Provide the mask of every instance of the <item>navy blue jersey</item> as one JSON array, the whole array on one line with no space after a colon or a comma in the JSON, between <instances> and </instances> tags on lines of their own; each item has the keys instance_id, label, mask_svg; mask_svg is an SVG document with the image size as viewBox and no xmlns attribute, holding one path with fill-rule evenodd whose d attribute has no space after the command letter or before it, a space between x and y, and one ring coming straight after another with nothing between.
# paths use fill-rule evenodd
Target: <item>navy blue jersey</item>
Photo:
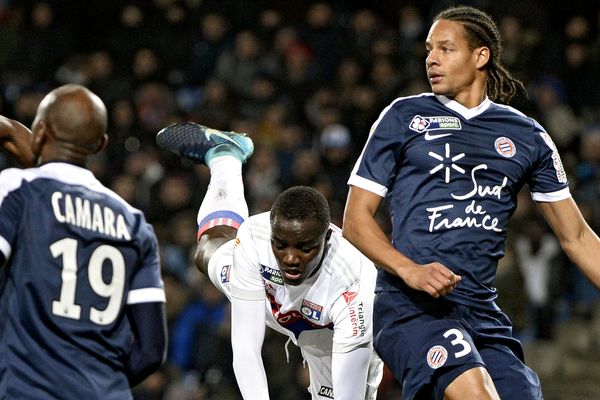
<instances>
[{"instance_id":1,"label":"navy blue jersey","mask_svg":"<svg viewBox=\"0 0 600 400\"><path fill-rule=\"evenodd\" d=\"M0 270L1 281L0 295L0 399L131 399L131 394L123 366L130 351L133 336L125 311L126 304L150 302L164 302L165 298L160 272L157 241L152 228L141 213L105 187L88 170L66 163L50 163L40 167L25 170L9 169L0 173L0 258L8 262Z\"/></svg>"},{"instance_id":2,"label":"navy blue jersey","mask_svg":"<svg viewBox=\"0 0 600 400\"><path fill-rule=\"evenodd\" d=\"M393 246L417 263L440 262L462 277L462 281L446 299L457 303L484 308L495 308L496 291L493 285L498 260L503 256L509 218L516 208L517 192L527 184L535 201L556 201L570 197L567 179L556 148L549 136L537 122L510 107L494 103L487 99L479 107L468 109L453 100L431 94L424 94L396 100L382 112L372 128L367 142L354 168L348 183L388 198L393 228L392 236ZM381 270L378 279L377 291L410 291L401 279Z\"/></svg>"}]
</instances>

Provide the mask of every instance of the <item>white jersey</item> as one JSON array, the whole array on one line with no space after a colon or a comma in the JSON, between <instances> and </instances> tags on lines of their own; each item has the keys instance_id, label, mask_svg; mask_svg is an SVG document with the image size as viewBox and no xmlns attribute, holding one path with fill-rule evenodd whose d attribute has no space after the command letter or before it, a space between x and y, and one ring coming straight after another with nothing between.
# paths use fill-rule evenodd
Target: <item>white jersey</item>
<instances>
[{"instance_id":1,"label":"white jersey","mask_svg":"<svg viewBox=\"0 0 600 400\"><path fill-rule=\"evenodd\" d=\"M282 274L279 268L271 247L270 212L249 217L239 229L233 253L234 262L230 277L233 295L244 299L244 294L264 290L266 295L265 304L267 311L267 325L272 328L290 337L293 342L302 347L306 345L316 346L326 351L346 352L372 341L372 306L376 276L376 269L373 263L342 237L341 229L331 224L332 233L325 249L325 254L321 267L301 284L297 286L284 285Z\"/></svg>"},{"instance_id":2,"label":"white jersey","mask_svg":"<svg viewBox=\"0 0 600 400\"><path fill-rule=\"evenodd\" d=\"M268 399L265 376L260 354L265 325L289 337L300 349L309 369L310 381L309 391L313 399L349 399L372 400L376 398L377 388L382 377L383 364L372 348L372 315L376 270L374 264L342 237L340 229L331 224L332 235L326 245L322 265L299 286L284 285L283 278L271 248L270 214L266 212L249 218L241 225L236 239L221 246L210 259L208 273L211 280L232 302L232 344L234 348L234 369L244 399ZM240 302L258 305L235 312L234 304ZM236 347L243 353L238 358L242 372L238 374L235 361ZM239 330L234 329L233 319L244 319Z\"/></svg>"}]
</instances>

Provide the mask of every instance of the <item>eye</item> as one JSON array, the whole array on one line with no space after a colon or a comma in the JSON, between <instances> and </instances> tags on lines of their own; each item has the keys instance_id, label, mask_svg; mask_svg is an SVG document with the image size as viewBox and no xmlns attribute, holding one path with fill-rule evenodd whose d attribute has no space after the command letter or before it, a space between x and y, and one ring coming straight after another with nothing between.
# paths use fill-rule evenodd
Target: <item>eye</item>
<instances>
[{"instance_id":1,"label":"eye","mask_svg":"<svg viewBox=\"0 0 600 400\"><path fill-rule=\"evenodd\" d=\"M288 246L284 243L278 241L272 240L271 242L273 246L274 247L278 250L282 250Z\"/></svg>"},{"instance_id":2,"label":"eye","mask_svg":"<svg viewBox=\"0 0 600 400\"><path fill-rule=\"evenodd\" d=\"M447 47L443 47L442 50L444 53L448 53L454 51L451 48Z\"/></svg>"}]
</instances>

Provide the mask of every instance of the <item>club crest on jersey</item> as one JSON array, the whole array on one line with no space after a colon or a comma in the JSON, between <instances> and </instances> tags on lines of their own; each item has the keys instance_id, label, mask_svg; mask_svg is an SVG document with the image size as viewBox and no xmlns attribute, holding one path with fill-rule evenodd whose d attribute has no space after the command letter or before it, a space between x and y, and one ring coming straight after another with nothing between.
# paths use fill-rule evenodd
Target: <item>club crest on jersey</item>
<instances>
[{"instance_id":1,"label":"club crest on jersey","mask_svg":"<svg viewBox=\"0 0 600 400\"><path fill-rule=\"evenodd\" d=\"M516 152L516 147L513 141L506 137L498 137L495 142L495 148L498 153L504 157L509 158L513 157Z\"/></svg>"},{"instance_id":2,"label":"club crest on jersey","mask_svg":"<svg viewBox=\"0 0 600 400\"><path fill-rule=\"evenodd\" d=\"M260 273L262 277L266 280L274 283L279 285L283 285L284 283L281 272L279 270L268 267L261 264Z\"/></svg>"},{"instance_id":3,"label":"club crest on jersey","mask_svg":"<svg viewBox=\"0 0 600 400\"><path fill-rule=\"evenodd\" d=\"M427 362L430 368L434 369L438 369L440 367L444 365L447 360L448 356L448 352L443 346L439 345L435 345L428 350L427 357Z\"/></svg>"},{"instance_id":4,"label":"club crest on jersey","mask_svg":"<svg viewBox=\"0 0 600 400\"><path fill-rule=\"evenodd\" d=\"M318 321L320 319L322 311L322 306L319 305L311 302L305 299L304 299L302 303L301 311L303 315L312 320Z\"/></svg>"},{"instance_id":5,"label":"club crest on jersey","mask_svg":"<svg viewBox=\"0 0 600 400\"><path fill-rule=\"evenodd\" d=\"M228 283L230 280L230 271L231 265L226 265L222 267L220 275L220 279L222 283Z\"/></svg>"},{"instance_id":6,"label":"club crest on jersey","mask_svg":"<svg viewBox=\"0 0 600 400\"><path fill-rule=\"evenodd\" d=\"M441 130L461 130L461 123L459 118L450 116L443 116L423 117L419 115L415 115L411 121L408 128L418 133L422 133L426 131Z\"/></svg>"}]
</instances>

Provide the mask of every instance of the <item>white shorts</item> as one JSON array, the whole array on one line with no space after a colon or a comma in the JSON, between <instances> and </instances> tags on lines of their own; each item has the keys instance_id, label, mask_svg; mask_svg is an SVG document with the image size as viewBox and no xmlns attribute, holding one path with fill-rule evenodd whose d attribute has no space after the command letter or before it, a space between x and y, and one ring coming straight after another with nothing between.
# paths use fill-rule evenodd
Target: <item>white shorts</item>
<instances>
[{"instance_id":1,"label":"white shorts","mask_svg":"<svg viewBox=\"0 0 600 400\"><path fill-rule=\"evenodd\" d=\"M333 385L331 372L332 358L331 349L332 343L331 330L314 330L306 333L310 336L309 342L313 345L299 346L303 357L309 369L310 385L308 389L313 400L334 399L333 392ZM208 276L214 286L231 299L231 293L229 281L233 258L233 251L235 240L230 240L218 248L209 260L208 269ZM368 374L365 400L375 400L378 387L383 375L383 363L373 350ZM265 306L267 325L294 340L293 334L282 328L269 311L270 307ZM324 346L314 346L321 341ZM322 336L322 341L318 336Z\"/></svg>"}]
</instances>

